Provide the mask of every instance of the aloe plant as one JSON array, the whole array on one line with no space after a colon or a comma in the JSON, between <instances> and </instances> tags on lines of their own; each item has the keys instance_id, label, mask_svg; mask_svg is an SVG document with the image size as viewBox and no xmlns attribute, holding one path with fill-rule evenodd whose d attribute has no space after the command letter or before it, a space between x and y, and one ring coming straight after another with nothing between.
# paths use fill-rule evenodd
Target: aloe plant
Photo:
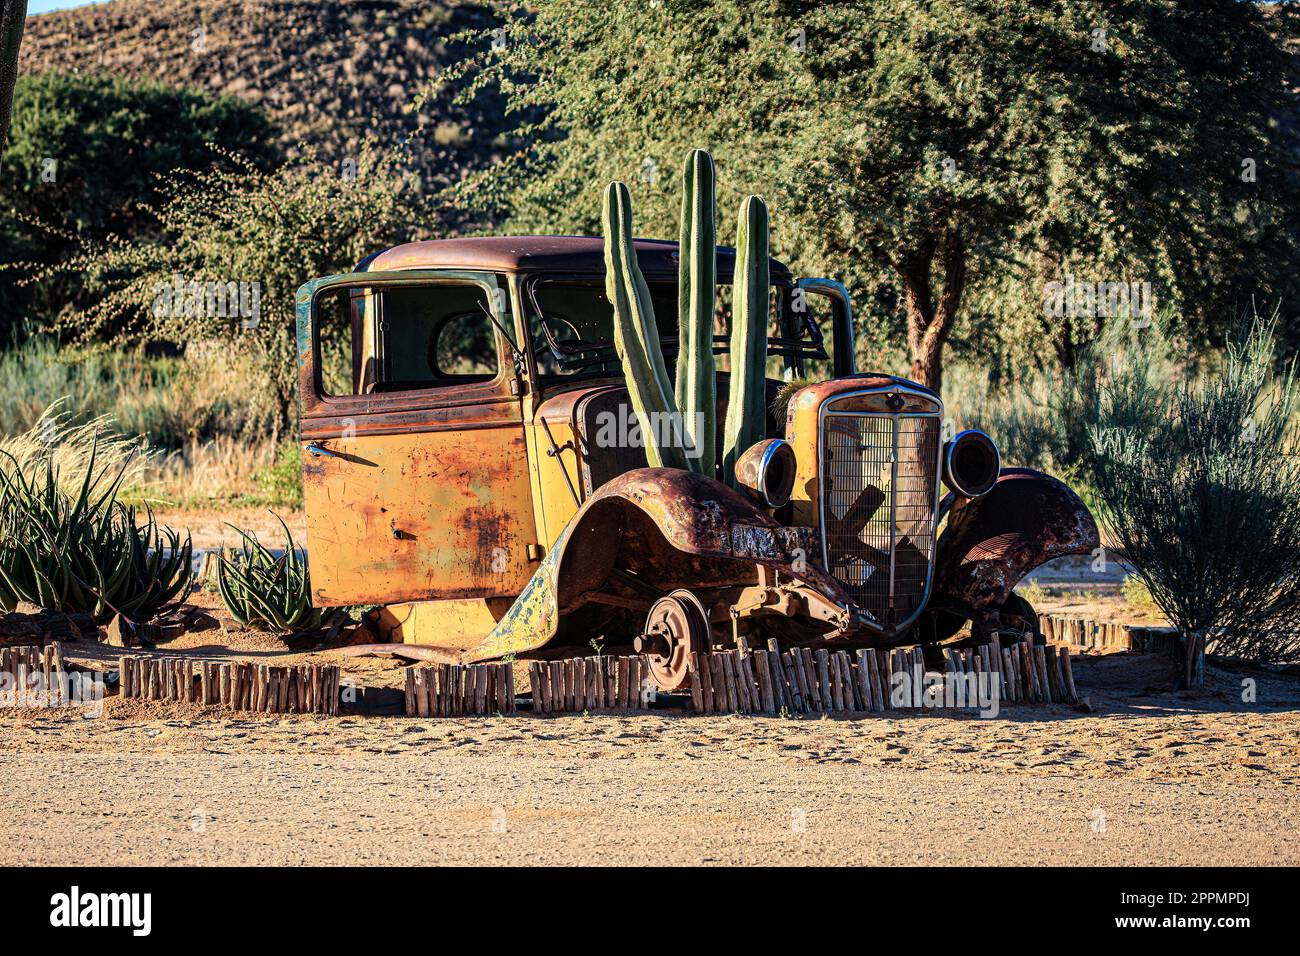
<instances>
[{"instance_id":1,"label":"aloe plant","mask_svg":"<svg viewBox=\"0 0 1300 956\"><path fill-rule=\"evenodd\" d=\"M613 181L606 190L602 210L607 297L613 305L615 345L623 365L632 408L641 425L648 463L653 467L690 468L690 463L681 442L663 441L662 429L654 426L656 422L678 422L680 417L672 385L666 370L650 293L638 264L633 239L631 198L627 185Z\"/></svg>"},{"instance_id":2,"label":"aloe plant","mask_svg":"<svg viewBox=\"0 0 1300 956\"><path fill-rule=\"evenodd\" d=\"M192 550L188 534L182 543L179 533L160 525L149 508L141 525L134 510L117 503L116 495L125 466L112 474L96 469L94 448L75 496L61 491L58 472L49 459L37 473L29 474L10 456L9 467L0 468L0 606L10 610L21 600L46 609L70 613L89 613L101 619L117 613L141 623L185 599L193 589Z\"/></svg>"},{"instance_id":3,"label":"aloe plant","mask_svg":"<svg viewBox=\"0 0 1300 956\"><path fill-rule=\"evenodd\" d=\"M765 378L767 351L767 329L770 288L769 267L769 226L767 205L758 196L749 196L741 204L738 220L730 350L731 367L729 401L724 433L723 460L724 479L735 487L734 467L740 455L750 446L765 437Z\"/></svg>"},{"instance_id":4,"label":"aloe plant","mask_svg":"<svg viewBox=\"0 0 1300 956\"><path fill-rule=\"evenodd\" d=\"M708 152L696 149L686 159L683 174L683 196L680 227L679 302L679 346L675 395L689 446L698 453L697 470L710 477L715 474L716 407L715 403L716 369L713 353L713 316L716 291L716 219L714 163Z\"/></svg>"},{"instance_id":5,"label":"aloe plant","mask_svg":"<svg viewBox=\"0 0 1300 956\"><path fill-rule=\"evenodd\" d=\"M310 629L321 624L322 612L312 606L309 574L306 563L299 557L292 535L284 521L277 515L284 532L284 549L278 558L259 541L254 533L229 525L242 538L240 548L232 556L223 549L218 561L218 588L224 603L236 621L243 626L260 625L270 629L286 632Z\"/></svg>"}]
</instances>

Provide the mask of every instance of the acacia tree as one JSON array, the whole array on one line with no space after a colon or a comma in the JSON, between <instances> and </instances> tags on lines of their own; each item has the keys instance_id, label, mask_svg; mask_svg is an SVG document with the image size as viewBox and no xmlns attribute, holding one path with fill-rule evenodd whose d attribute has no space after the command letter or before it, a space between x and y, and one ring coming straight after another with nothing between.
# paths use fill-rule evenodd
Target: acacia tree
<instances>
[{"instance_id":1,"label":"acacia tree","mask_svg":"<svg viewBox=\"0 0 1300 956\"><path fill-rule=\"evenodd\" d=\"M478 84L499 82L531 143L525 152L462 184L457 196L490 211L506 229L594 232L600 181L641 180L639 216L649 232L671 237L676 213L669 159L695 146L709 147L719 166L720 207L736 204L741 189L772 196L773 221L793 228L773 233L774 248L799 268L848 278L862 312L885 314L892 333L908 345L913 378L939 385L944 344L963 317L994 316L995 326L1034 338L1026 354L1052 353L1068 366L1078 345L1095 334L1095 318L1042 320L1042 283L1072 269L1096 278L1147 279L1182 309L1193 339L1204 341L1253 294L1274 300L1294 295L1296 160L1291 128L1274 120L1286 104L1285 61L1268 17L1257 5L1220 0L1185 6L1169 0L1120 6L1083 0L1014 5L987 0L876 1L714 0L606 5L544 0L510 16L479 58L464 66ZM1254 160L1255 180L1242 177L1244 159Z\"/></svg>"}]
</instances>

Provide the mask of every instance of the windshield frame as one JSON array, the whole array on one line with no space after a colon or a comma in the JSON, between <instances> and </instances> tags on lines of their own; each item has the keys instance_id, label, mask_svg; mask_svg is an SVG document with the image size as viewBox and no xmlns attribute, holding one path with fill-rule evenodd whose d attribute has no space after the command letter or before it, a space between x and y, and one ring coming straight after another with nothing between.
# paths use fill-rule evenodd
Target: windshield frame
<instances>
[{"instance_id":1,"label":"windshield frame","mask_svg":"<svg viewBox=\"0 0 1300 956\"><path fill-rule=\"evenodd\" d=\"M603 294L605 278L604 274L584 273L533 272L520 274L521 315L530 365L530 377L543 386L595 378L622 377L621 368L609 369L609 365L618 363L614 342L589 343L576 348L555 338L554 331L548 324L538 296L538 287L546 281L593 285ZM768 354L782 356L797 364L804 359L834 362L839 356L832 357L826 350L825 334L809 312L804 314L804 330L812 331L809 337L768 336ZM579 368L567 374L542 374L539 367L534 331L539 332L553 352L572 356L593 355L590 369ZM791 295L799 286L783 273L770 275L771 287L783 290L783 295ZM678 353L680 336L661 336L660 343L666 361L673 361ZM647 284L671 284L675 295L678 276L645 275ZM714 356L730 353L728 336L714 334ZM720 279L716 285L730 287L734 283ZM600 357L607 354L609 359L602 361Z\"/></svg>"}]
</instances>

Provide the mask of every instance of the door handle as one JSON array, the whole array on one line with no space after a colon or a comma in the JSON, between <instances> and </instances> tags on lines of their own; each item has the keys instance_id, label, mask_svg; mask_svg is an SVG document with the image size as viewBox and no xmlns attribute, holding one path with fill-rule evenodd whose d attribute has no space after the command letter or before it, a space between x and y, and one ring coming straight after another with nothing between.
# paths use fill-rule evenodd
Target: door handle
<instances>
[{"instance_id":1,"label":"door handle","mask_svg":"<svg viewBox=\"0 0 1300 956\"><path fill-rule=\"evenodd\" d=\"M323 455L328 457L343 458L344 456L320 444L314 442L306 444L306 450L313 455L318 457Z\"/></svg>"}]
</instances>

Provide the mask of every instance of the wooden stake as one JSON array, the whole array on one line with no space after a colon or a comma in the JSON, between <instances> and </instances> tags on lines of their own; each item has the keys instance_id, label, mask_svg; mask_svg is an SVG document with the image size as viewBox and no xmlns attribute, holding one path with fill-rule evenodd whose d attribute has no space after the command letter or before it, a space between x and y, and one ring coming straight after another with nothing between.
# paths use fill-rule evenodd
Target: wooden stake
<instances>
[{"instance_id":1,"label":"wooden stake","mask_svg":"<svg viewBox=\"0 0 1300 956\"><path fill-rule=\"evenodd\" d=\"M1033 654L1036 678L1038 683L1040 698L1043 702L1049 703L1053 701L1046 666L1046 655L1044 646L1036 645L1033 649Z\"/></svg>"},{"instance_id":2,"label":"wooden stake","mask_svg":"<svg viewBox=\"0 0 1300 956\"><path fill-rule=\"evenodd\" d=\"M861 695L861 691L855 678L855 670L851 656L847 651L840 651L837 655L841 672L842 672L846 710L853 712L862 712L868 708Z\"/></svg>"},{"instance_id":3,"label":"wooden stake","mask_svg":"<svg viewBox=\"0 0 1300 956\"><path fill-rule=\"evenodd\" d=\"M913 703L916 708L924 705L925 685L925 667L924 656L921 648L917 646L912 648L910 655L911 671L913 678L913 696L917 698Z\"/></svg>"},{"instance_id":4,"label":"wooden stake","mask_svg":"<svg viewBox=\"0 0 1300 956\"><path fill-rule=\"evenodd\" d=\"M737 648L732 653L731 661L735 677L735 685L737 705L736 709L743 713L749 713L754 709L751 702L745 666L747 655L747 646L746 639L742 636L737 639Z\"/></svg>"},{"instance_id":5,"label":"wooden stake","mask_svg":"<svg viewBox=\"0 0 1300 956\"><path fill-rule=\"evenodd\" d=\"M842 712L846 709L845 704L843 682L836 655L825 649L817 651L819 658L819 672L823 665L825 666L829 677L831 708L832 712ZM824 653L825 659L821 659Z\"/></svg>"},{"instance_id":6,"label":"wooden stake","mask_svg":"<svg viewBox=\"0 0 1300 956\"><path fill-rule=\"evenodd\" d=\"M1024 689L1024 699L1028 702L1035 702L1039 699L1039 695L1033 658L1032 645L1027 642L1021 642L1016 646L1022 681Z\"/></svg>"},{"instance_id":7,"label":"wooden stake","mask_svg":"<svg viewBox=\"0 0 1300 956\"><path fill-rule=\"evenodd\" d=\"M644 657L640 655L633 655L630 661L630 676L632 699L632 708L640 710L649 709L648 689L644 686L647 680L648 670Z\"/></svg>"},{"instance_id":8,"label":"wooden stake","mask_svg":"<svg viewBox=\"0 0 1300 956\"><path fill-rule=\"evenodd\" d=\"M871 679L868 649L858 649L855 653L857 666L856 673L858 684L858 691L861 697L864 711L870 712L876 710Z\"/></svg>"},{"instance_id":9,"label":"wooden stake","mask_svg":"<svg viewBox=\"0 0 1300 956\"><path fill-rule=\"evenodd\" d=\"M700 655L699 662L702 691L702 708L705 713L714 713L719 711L719 692L715 683L716 670L715 663L716 654L706 652Z\"/></svg>"},{"instance_id":10,"label":"wooden stake","mask_svg":"<svg viewBox=\"0 0 1300 956\"><path fill-rule=\"evenodd\" d=\"M1044 662L1047 673L1048 683L1052 699L1059 702L1064 699L1064 692L1058 668L1057 657L1057 646L1049 645L1044 648Z\"/></svg>"},{"instance_id":11,"label":"wooden stake","mask_svg":"<svg viewBox=\"0 0 1300 956\"><path fill-rule=\"evenodd\" d=\"M830 712L835 709L835 702L831 686L829 670L829 652L824 648L819 648L812 654L815 662L815 675L818 697L821 703L822 712Z\"/></svg>"},{"instance_id":12,"label":"wooden stake","mask_svg":"<svg viewBox=\"0 0 1300 956\"><path fill-rule=\"evenodd\" d=\"M1060 659L1065 688L1068 698L1071 702L1077 702L1079 698L1072 674L1072 668L1071 655L1068 649L1063 649L1060 655Z\"/></svg>"},{"instance_id":13,"label":"wooden stake","mask_svg":"<svg viewBox=\"0 0 1300 956\"><path fill-rule=\"evenodd\" d=\"M534 660L528 662L530 685L532 693L533 712L537 714L549 712L549 705L546 699L545 685L548 677L548 669L543 662Z\"/></svg>"},{"instance_id":14,"label":"wooden stake","mask_svg":"<svg viewBox=\"0 0 1300 956\"><path fill-rule=\"evenodd\" d=\"M612 657L608 660L607 667L607 707L615 710L618 706L618 658Z\"/></svg>"},{"instance_id":15,"label":"wooden stake","mask_svg":"<svg viewBox=\"0 0 1300 956\"><path fill-rule=\"evenodd\" d=\"M554 713L564 710L563 697L563 666L562 661L554 660L547 662L543 662L542 666L547 672L545 683L546 695L545 707L547 713Z\"/></svg>"},{"instance_id":16,"label":"wooden stake","mask_svg":"<svg viewBox=\"0 0 1300 956\"><path fill-rule=\"evenodd\" d=\"M794 704L794 711L801 714L809 712L811 707L809 692L807 688L802 669L801 656L797 648L792 648L782 654L782 665L787 675L787 682L789 683Z\"/></svg>"},{"instance_id":17,"label":"wooden stake","mask_svg":"<svg viewBox=\"0 0 1300 956\"><path fill-rule=\"evenodd\" d=\"M526 665L528 676L528 685L534 713L541 713L540 694L540 674L535 661L527 661Z\"/></svg>"},{"instance_id":18,"label":"wooden stake","mask_svg":"<svg viewBox=\"0 0 1300 956\"><path fill-rule=\"evenodd\" d=\"M805 690L805 699L810 712L819 712L823 710L823 704L817 672L812 650L806 647L801 647L793 650L796 662L800 670Z\"/></svg>"},{"instance_id":19,"label":"wooden stake","mask_svg":"<svg viewBox=\"0 0 1300 956\"><path fill-rule=\"evenodd\" d=\"M723 651L718 655L719 657L725 703L723 712L730 713L736 712L739 708L738 699L738 691L736 681L734 651Z\"/></svg>"},{"instance_id":20,"label":"wooden stake","mask_svg":"<svg viewBox=\"0 0 1300 956\"><path fill-rule=\"evenodd\" d=\"M875 654L873 648L858 649L855 653L857 678L864 711L869 712L876 710L879 691L879 681L877 676L873 687L873 676L875 665Z\"/></svg>"},{"instance_id":21,"label":"wooden stake","mask_svg":"<svg viewBox=\"0 0 1300 956\"><path fill-rule=\"evenodd\" d=\"M1001 659L1003 679L1003 693L1002 700L1007 701L1014 701L1016 696L1016 688L1015 675L1010 652L1007 648L1001 648L999 655Z\"/></svg>"},{"instance_id":22,"label":"wooden stake","mask_svg":"<svg viewBox=\"0 0 1300 956\"><path fill-rule=\"evenodd\" d=\"M700 673L700 654L696 652L691 652L688 657L688 678L690 683L691 703L691 709L698 714L704 712L702 677Z\"/></svg>"},{"instance_id":23,"label":"wooden stake","mask_svg":"<svg viewBox=\"0 0 1300 956\"><path fill-rule=\"evenodd\" d=\"M846 671L843 665L844 657L844 652L838 651L830 653L829 664L832 676L832 695L834 699L835 684L839 684L839 699L841 712L849 712L853 710L853 693L851 679L846 679Z\"/></svg>"},{"instance_id":24,"label":"wooden stake","mask_svg":"<svg viewBox=\"0 0 1300 956\"><path fill-rule=\"evenodd\" d=\"M484 715L487 711L487 686L488 674L486 668L482 665L470 665L470 695L472 713L476 715Z\"/></svg>"},{"instance_id":25,"label":"wooden stake","mask_svg":"<svg viewBox=\"0 0 1300 956\"><path fill-rule=\"evenodd\" d=\"M776 713L776 708L774 702L775 697L773 689L767 651L762 649L756 649L751 652L751 664L755 677L760 709L763 714L772 715Z\"/></svg>"},{"instance_id":26,"label":"wooden stake","mask_svg":"<svg viewBox=\"0 0 1300 956\"><path fill-rule=\"evenodd\" d=\"M845 685L849 694L852 698L850 709L854 712L865 712L870 710L869 696L864 692L862 681L855 666L853 656L847 651L842 651L841 656L841 665L845 678Z\"/></svg>"}]
</instances>

